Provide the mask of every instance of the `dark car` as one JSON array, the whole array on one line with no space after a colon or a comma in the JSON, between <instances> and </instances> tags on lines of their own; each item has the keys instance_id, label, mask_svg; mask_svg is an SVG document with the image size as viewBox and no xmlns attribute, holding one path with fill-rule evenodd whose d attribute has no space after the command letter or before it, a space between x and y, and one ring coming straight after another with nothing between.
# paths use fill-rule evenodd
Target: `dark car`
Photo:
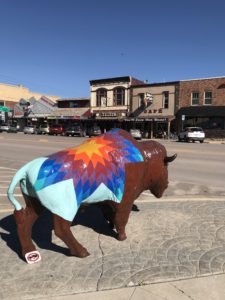
<instances>
[{"instance_id":1,"label":"dark car","mask_svg":"<svg viewBox=\"0 0 225 300\"><path fill-rule=\"evenodd\" d=\"M52 135L63 135L65 134L65 130L63 126L58 124L57 124L50 126L49 130L49 134Z\"/></svg>"},{"instance_id":2,"label":"dark car","mask_svg":"<svg viewBox=\"0 0 225 300\"><path fill-rule=\"evenodd\" d=\"M79 125L73 125L71 126L70 126L66 129L65 134L67 136L76 136L85 137L86 135L86 130L83 126Z\"/></svg>"},{"instance_id":3,"label":"dark car","mask_svg":"<svg viewBox=\"0 0 225 300\"><path fill-rule=\"evenodd\" d=\"M87 134L89 137L94 136L98 136L102 134L102 132L99 126L94 126L90 128L89 128L87 132Z\"/></svg>"}]
</instances>

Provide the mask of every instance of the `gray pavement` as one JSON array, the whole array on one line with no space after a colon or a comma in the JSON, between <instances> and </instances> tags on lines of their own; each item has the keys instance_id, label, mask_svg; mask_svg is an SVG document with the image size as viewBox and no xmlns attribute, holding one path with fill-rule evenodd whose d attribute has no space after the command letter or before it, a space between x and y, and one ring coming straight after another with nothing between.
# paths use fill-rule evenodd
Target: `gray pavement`
<instances>
[{"instance_id":1,"label":"gray pavement","mask_svg":"<svg viewBox=\"0 0 225 300\"><path fill-rule=\"evenodd\" d=\"M88 249L91 255L83 259L68 256L68 252L61 240L55 237L52 231L51 215L47 213L42 216L34 226L33 239L42 256L42 262L32 265L26 264L19 256L19 247L15 225L12 215L12 208L6 198L5 192L9 181L19 164L8 161L8 168L0 167L0 233L1 237L0 244L0 299L47 299L70 300L109 299L133 300L140 299L163 300L191 299L196 300L207 299L214 300L225 299L225 201L225 187L221 188L171 180L169 187L166 191L163 198L158 200L147 192L143 193L137 201L140 211L131 213L127 229L128 239L123 242L116 241L114 234L107 226L99 210L95 207L90 207L76 218L72 230L77 239ZM18 188L15 193L20 194Z\"/></svg>"},{"instance_id":2,"label":"gray pavement","mask_svg":"<svg viewBox=\"0 0 225 300\"><path fill-rule=\"evenodd\" d=\"M132 212L127 229L128 239L122 243L113 238L113 233L106 225L98 209L94 207L89 207L86 212L78 216L72 230L77 238L89 251L91 255L84 259L67 256L67 251L61 241L52 234L51 218L47 213L38 221L34 229L34 241L42 256L42 262L32 265L28 265L18 257L19 248L12 216L10 213L1 212L1 233L2 239L0 243L1 252L0 261L1 268L0 279L1 284L0 299L90 299L95 297L98 291L98 299L108 299L117 295L118 299L203 299L202 294L212 292L210 287L206 285L197 298L191 296L188 286L188 282L193 282L194 277L198 282L202 281L203 285L211 280L215 280L215 285L225 283L224 277L217 274L224 274L225 256L225 204L222 197L207 200L202 198L193 200L167 198L157 201L153 198L147 202L143 199L137 202L141 212ZM224 299L224 288L220 293L216 289L214 298L203 298L206 299ZM193 289L193 283L189 286ZM177 298L173 295L177 293ZM185 281L179 280L190 279ZM211 277L204 277L218 275Z\"/></svg>"}]
</instances>

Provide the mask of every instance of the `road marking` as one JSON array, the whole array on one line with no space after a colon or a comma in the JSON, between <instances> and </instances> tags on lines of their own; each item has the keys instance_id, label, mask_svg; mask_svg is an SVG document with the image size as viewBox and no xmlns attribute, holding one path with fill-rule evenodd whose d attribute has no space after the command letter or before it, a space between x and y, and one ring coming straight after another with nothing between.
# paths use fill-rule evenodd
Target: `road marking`
<instances>
[{"instance_id":1,"label":"road marking","mask_svg":"<svg viewBox=\"0 0 225 300\"><path fill-rule=\"evenodd\" d=\"M6 212L10 212L14 211L14 210L13 206L11 209L0 209L0 213Z\"/></svg>"},{"instance_id":2,"label":"road marking","mask_svg":"<svg viewBox=\"0 0 225 300\"><path fill-rule=\"evenodd\" d=\"M8 188L8 184L7 186L1 186L0 184L0 189L4 188ZM21 188L19 187L15 187L15 189Z\"/></svg>"},{"instance_id":3,"label":"road marking","mask_svg":"<svg viewBox=\"0 0 225 300\"><path fill-rule=\"evenodd\" d=\"M14 194L14 196L18 197L22 197L22 194ZM3 196L1 197L6 196L7 196L6 192L5 194L0 194L0 196Z\"/></svg>"},{"instance_id":4,"label":"road marking","mask_svg":"<svg viewBox=\"0 0 225 300\"><path fill-rule=\"evenodd\" d=\"M0 169L3 169L12 170L16 171L17 169L5 167L0 167Z\"/></svg>"}]
</instances>

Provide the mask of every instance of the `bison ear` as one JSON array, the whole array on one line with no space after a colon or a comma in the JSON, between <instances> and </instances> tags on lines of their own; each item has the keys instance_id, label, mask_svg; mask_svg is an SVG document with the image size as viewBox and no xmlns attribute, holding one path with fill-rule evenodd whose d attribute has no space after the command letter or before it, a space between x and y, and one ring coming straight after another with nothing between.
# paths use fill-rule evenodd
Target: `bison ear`
<instances>
[{"instance_id":1,"label":"bison ear","mask_svg":"<svg viewBox=\"0 0 225 300\"><path fill-rule=\"evenodd\" d=\"M177 156L177 154L172 155L174 156L166 156L164 159L164 163L167 164L173 161L173 159L174 161Z\"/></svg>"}]
</instances>

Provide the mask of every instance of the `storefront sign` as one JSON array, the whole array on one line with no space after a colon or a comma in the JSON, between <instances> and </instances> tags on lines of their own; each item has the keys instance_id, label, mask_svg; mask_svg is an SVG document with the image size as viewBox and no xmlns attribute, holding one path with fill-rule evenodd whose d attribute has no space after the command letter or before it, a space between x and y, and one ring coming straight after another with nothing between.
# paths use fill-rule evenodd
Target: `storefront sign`
<instances>
[{"instance_id":1,"label":"storefront sign","mask_svg":"<svg viewBox=\"0 0 225 300\"><path fill-rule=\"evenodd\" d=\"M101 112L100 115L102 117L117 117L117 113L115 112Z\"/></svg>"}]
</instances>

